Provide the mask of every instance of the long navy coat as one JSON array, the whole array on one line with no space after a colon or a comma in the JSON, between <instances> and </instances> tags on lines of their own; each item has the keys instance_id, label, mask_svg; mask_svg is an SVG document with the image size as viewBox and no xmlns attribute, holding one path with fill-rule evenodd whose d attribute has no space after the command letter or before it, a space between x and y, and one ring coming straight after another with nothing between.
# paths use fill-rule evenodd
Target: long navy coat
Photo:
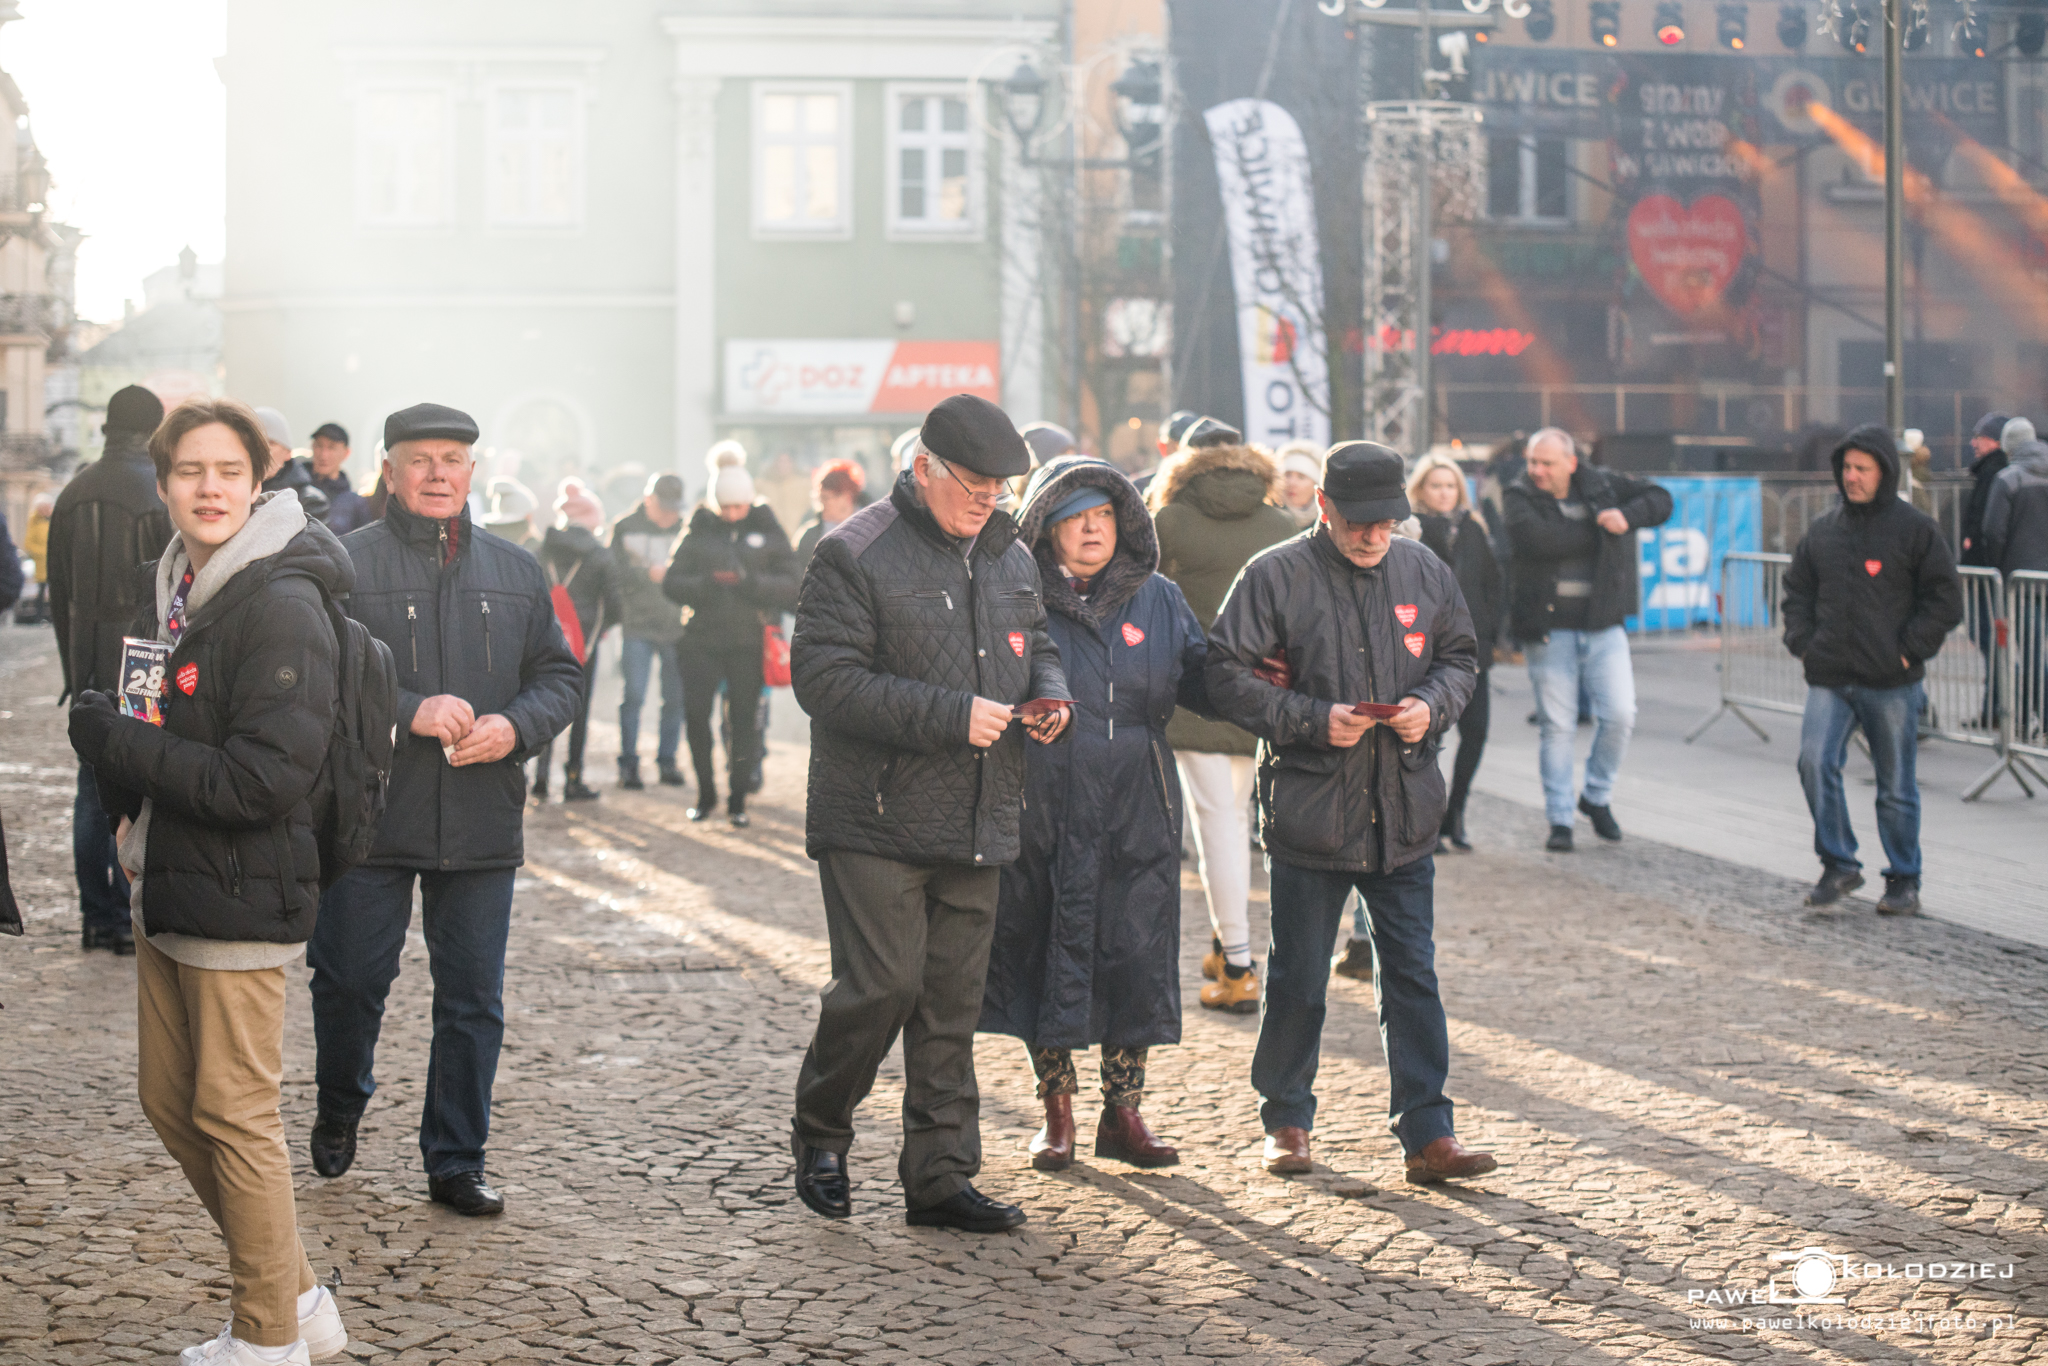
<instances>
[{"instance_id":1,"label":"long navy coat","mask_svg":"<svg viewBox=\"0 0 2048 1366\"><path fill-rule=\"evenodd\" d=\"M1203 676L1206 636L1176 585L1156 573L1157 541L1139 495L1123 474L1101 461L1070 456L1045 467L1034 481L1021 523L1038 559L1050 625L1074 701L1074 717L1061 744L1027 746L1021 857L1003 873L980 1029L1048 1047L1141 1046L1179 1041L1180 857L1183 805L1173 754L1164 732L1177 704L1209 715ZM1103 487L1118 509L1118 552L1081 600L1060 571L1044 535L1046 514L1081 485Z\"/></svg>"}]
</instances>

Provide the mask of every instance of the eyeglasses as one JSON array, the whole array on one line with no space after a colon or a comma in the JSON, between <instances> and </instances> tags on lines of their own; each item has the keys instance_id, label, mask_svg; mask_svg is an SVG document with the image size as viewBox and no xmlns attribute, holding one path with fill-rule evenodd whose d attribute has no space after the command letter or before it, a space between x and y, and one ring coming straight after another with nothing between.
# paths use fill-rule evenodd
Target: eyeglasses
<instances>
[{"instance_id":1,"label":"eyeglasses","mask_svg":"<svg viewBox=\"0 0 2048 1366\"><path fill-rule=\"evenodd\" d=\"M994 490L985 492L976 490L965 483L944 460L931 455L930 459L944 469L953 480L973 502L990 507L997 507L1007 492L1007 486L999 480Z\"/></svg>"}]
</instances>

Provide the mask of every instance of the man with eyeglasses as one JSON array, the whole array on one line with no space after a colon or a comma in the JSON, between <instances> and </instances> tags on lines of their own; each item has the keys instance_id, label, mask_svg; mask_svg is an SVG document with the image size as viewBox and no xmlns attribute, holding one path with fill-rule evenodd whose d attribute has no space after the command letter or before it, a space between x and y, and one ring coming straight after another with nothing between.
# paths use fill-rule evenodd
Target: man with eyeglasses
<instances>
[{"instance_id":1,"label":"man with eyeglasses","mask_svg":"<svg viewBox=\"0 0 2048 1366\"><path fill-rule=\"evenodd\" d=\"M1070 696L1040 595L1038 567L1001 503L1008 479L1029 469L1028 446L1000 407L963 393L933 408L889 497L857 512L821 539L803 577L792 644L793 692L813 723L806 817L806 852L819 863L833 970L797 1084L792 1142L797 1193L812 1211L832 1219L851 1215L847 1154L853 1138L853 1115L899 1033L904 1037L904 1141L898 1168L911 1224L982 1232L1004 1231L1026 1222L1023 1210L983 1197L971 1184L981 1160L973 1048L994 924L1000 867L1019 856L1025 737L1051 744L1068 725Z\"/></svg>"}]
</instances>

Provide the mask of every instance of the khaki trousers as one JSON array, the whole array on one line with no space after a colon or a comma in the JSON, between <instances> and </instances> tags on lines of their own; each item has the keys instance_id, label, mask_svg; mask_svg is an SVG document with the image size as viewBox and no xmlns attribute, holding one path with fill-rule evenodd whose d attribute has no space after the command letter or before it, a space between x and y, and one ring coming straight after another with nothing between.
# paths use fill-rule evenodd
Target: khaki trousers
<instances>
[{"instance_id":1,"label":"khaki trousers","mask_svg":"<svg viewBox=\"0 0 2048 1366\"><path fill-rule=\"evenodd\" d=\"M138 1028L138 1092L144 1112L221 1232L229 1252L234 1337L257 1346L276 1347L299 1341L296 1298L317 1283L296 1230L293 1176L279 1111L286 980L284 968L237 971L206 970L177 963L137 934Z\"/></svg>"}]
</instances>

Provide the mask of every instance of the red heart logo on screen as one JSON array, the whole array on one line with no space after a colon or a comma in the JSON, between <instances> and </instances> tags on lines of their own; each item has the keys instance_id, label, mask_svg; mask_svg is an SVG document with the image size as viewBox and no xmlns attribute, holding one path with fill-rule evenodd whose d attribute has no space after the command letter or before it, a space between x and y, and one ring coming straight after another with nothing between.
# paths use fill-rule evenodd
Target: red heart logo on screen
<instances>
[{"instance_id":1,"label":"red heart logo on screen","mask_svg":"<svg viewBox=\"0 0 2048 1366\"><path fill-rule=\"evenodd\" d=\"M1022 632L1010 632L1007 637L1009 645L1015 655L1021 658L1025 655L1026 639Z\"/></svg>"},{"instance_id":2,"label":"red heart logo on screen","mask_svg":"<svg viewBox=\"0 0 2048 1366\"><path fill-rule=\"evenodd\" d=\"M1394 607L1394 612L1401 625L1405 628L1412 627L1415 623L1419 615L1417 606L1413 604L1401 604Z\"/></svg>"},{"instance_id":3,"label":"red heart logo on screen","mask_svg":"<svg viewBox=\"0 0 2048 1366\"><path fill-rule=\"evenodd\" d=\"M1747 253L1747 232L1741 208L1724 196L1707 193L1686 207L1667 194L1653 194L1640 199L1629 213L1627 223L1630 257L1650 291L1673 312L1687 317L1719 302Z\"/></svg>"},{"instance_id":4,"label":"red heart logo on screen","mask_svg":"<svg viewBox=\"0 0 2048 1366\"><path fill-rule=\"evenodd\" d=\"M1121 625L1121 634L1127 646L1136 647L1145 639L1145 633L1133 624L1127 622Z\"/></svg>"},{"instance_id":5,"label":"red heart logo on screen","mask_svg":"<svg viewBox=\"0 0 2048 1366\"><path fill-rule=\"evenodd\" d=\"M1882 571L1882 561L1875 559L1871 559L1864 562L1864 567L1868 576L1875 577Z\"/></svg>"},{"instance_id":6,"label":"red heart logo on screen","mask_svg":"<svg viewBox=\"0 0 2048 1366\"><path fill-rule=\"evenodd\" d=\"M181 691L189 696L195 694L197 681L197 672L196 663L188 662L177 671L175 676L176 682Z\"/></svg>"},{"instance_id":7,"label":"red heart logo on screen","mask_svg":"<svg viewBox=\"0 0 2048 1366\"><path fill-rule=\"evenodd\" d=\"M1410 653L1418 658L1422 656L1426 641L1425 633L1417 632L1411 632L1403 636L1403 643Z\"/></svg>"}]
</instances>

